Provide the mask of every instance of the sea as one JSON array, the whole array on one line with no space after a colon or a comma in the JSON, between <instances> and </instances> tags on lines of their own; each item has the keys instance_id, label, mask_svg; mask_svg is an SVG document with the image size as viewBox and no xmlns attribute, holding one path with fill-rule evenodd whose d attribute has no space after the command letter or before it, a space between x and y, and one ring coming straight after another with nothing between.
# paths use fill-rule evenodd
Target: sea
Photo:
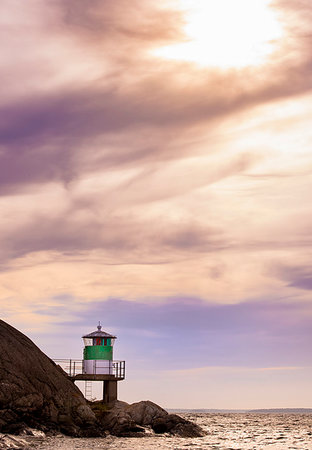
<instances>
[{"instance_id":1,"label":"sea","mask_svg":"<svg viewBox=\"0 0 312 450\"><path fill-rule=\"evenodd\" d=\"M180 413L179 415L200 425L206 433L205 437L197 438L183 438L166 435L157 435L148 429L146 437L128 438L115 437L110 435L105 438L72 438L61 435L50 437L28 437L27 442L30 447L40 450L53 450L60 449L67 450L82 449L87 450L98 449L121 450L119 449L136 450L150 449L191 450L201 449L210 450L266 449L275 450L312 450L312 414L284 413Z\"/></svg>"}]
</instances>

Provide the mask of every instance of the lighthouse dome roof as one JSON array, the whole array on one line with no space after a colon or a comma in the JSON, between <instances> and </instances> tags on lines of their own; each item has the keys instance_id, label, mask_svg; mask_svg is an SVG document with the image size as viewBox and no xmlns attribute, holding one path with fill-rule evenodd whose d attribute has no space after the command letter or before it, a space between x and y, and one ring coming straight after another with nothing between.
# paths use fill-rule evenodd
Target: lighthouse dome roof
<instances>
[{"instance_id":1,"label":"lighthouse dome roof","mask_svg":"<svg viewBox=\"0 0 312 450\"><path fill-rule=\"evenodd\" d=\"M82 336L82 338L89 338L98 337L109 338L116 339L116 336L114 336L101 330L101 326L100 323L97 327L97 330L86 335Z\"/></svg>"}]
</instances>

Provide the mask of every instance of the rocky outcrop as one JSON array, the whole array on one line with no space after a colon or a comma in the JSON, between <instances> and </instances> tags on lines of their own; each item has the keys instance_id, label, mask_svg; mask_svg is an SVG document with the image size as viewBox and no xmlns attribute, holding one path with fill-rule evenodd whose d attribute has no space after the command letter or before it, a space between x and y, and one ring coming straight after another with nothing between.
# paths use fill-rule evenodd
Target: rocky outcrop
<instances>
[{"instance_id":1,"label":"rocky outcrop","mask_svg":"<svg viewBox=\"0 0 312 450\"><path fill-rule=\"evenodd\" d=\"M29 434L31 430L36 429L46 432L57 431L74 436L105 436L105 430L116 436L142 436L146 434L146 428L153 429L155 433L168 433L184 437L198 437L203 435L202 430L196 425L174 414L169 414L159 406L149 401L143 401L130 405L124 402L117 401L113 408L109 410L102 402L87 402L80 391L69 378L63 370L50 359L27 337L6 323L0 320L0 448L23 448L16 439L8 434Z\"/></svg>"},{"instance_id":2,"label":"rocky outcrop","mask_svg":"<svg viewBox=\"0 0 312 450\"><path fill-rule=\"evenodd\" d=\"M69 435L80 436L100 436L97 419L78 388L74 385L64 372L35 345L31 340L8 324L0 320L0 433L18 433L27 426L47 431L52 430L57 430Z\"/></svg>"},{"instance_id":3,"label":"rocky outcrop","mask_svg":"<svg viewBox=\"0 0 312 450\"><path fill-rule=\"evenodd\" d=\"M117 436L142 436L145 432L145 426L153 429L155 433L168 433L182 437L202 437L204 434L203 430L197 425L174 414L170 414L161 407L150 401L143 401L136 403L130 405L124 402L117 401L112 409L108 411L98 412L95 406L95 411L103 427L111 433Z\"/></svg>"}]
</instances>

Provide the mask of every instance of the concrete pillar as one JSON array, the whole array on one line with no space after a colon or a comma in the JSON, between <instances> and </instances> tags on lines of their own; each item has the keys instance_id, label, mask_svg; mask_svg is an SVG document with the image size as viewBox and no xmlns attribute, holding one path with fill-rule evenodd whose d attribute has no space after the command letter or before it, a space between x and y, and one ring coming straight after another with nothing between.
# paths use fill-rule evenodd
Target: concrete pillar
<instances>
[{"instance_id":1,"label":"concrete pillar","mask_svg":"<svg viewBox=\"0 0 312 450\"><path fill-rule=\"evenodd\" d=\"M114 403L117 399L117 381L109 380L105 381L103 381L103 402L108 405L110 405Z\"/></svg>"}]
</instances>

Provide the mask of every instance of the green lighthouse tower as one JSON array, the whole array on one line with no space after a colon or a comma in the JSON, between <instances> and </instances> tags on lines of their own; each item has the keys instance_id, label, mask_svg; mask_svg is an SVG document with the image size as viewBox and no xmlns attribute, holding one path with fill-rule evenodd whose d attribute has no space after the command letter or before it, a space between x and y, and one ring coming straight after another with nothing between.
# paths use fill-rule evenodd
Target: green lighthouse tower
<instances>
[{"instance_id":1,"label":"green lighthouse tower","mask_svg":"<svg viewBox=\"0 0 312 450\"><path fill-rule=\"evenodd\" d=\"M92 397L92 382L103 382L103 403L109 407L113 406L117 398L117 383L125 379L125 361L117 360L113 360L113 348L116 337L106 332L102 331L102 327L99 321L97 330L82 336L84 344L83 355L83 359L78 360L72 359L62 359L54 360L55 363L60 365L74 383L77 381L85 381L85 398Z\"/></svg>"},{"instance_id":2,"label":"green lighthouse tower","mask_svg":"<svg viewBox=\"0 0 312 450\"><path fill-rule=\"evenodd\" d=\"M103 331L99 321L97 328L98 330L83 336L84 345L83 356L83 370L85 374L107 374L109 375L113 373L113 348L116 337Z\"/></svg>"},{"instance_id":3,"label":"green lighthouse tower","mask_svg":"<svg viewBox=\"0 0 312 450\"><path fill-rule=\"evenodd\" d=\"M113 360L113 348L116 337L115 336L103 331L100 322L98 323L97 330L88 334L83 336L84 346L83 353L82 370L81 374L74 375L73 380L83 380L87 382L98 381L103 381L103 402L109 406L113 405L117 398L117 382L125 379L125 361L119 361Z\"/></svg>"}]
</instances>

